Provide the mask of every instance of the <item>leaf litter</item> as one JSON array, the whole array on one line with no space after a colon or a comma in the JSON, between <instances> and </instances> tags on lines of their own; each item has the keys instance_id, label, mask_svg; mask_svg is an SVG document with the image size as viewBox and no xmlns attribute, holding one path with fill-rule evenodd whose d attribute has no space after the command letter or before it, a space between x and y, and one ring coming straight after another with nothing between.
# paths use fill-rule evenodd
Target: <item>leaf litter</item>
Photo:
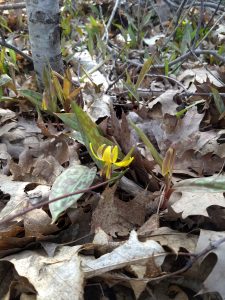
<instances>
[{"instance_id":1,"label":"leaf litter","mask_svg":"<svg viewBox=\"0 0 225 300\"><path fill-rule=\"evenodd\" d=\"M156 1L153 6L144 1L120 1L119 6L111 1L77 1L78 19L72 8L72 1L64 1L61 7L62 45L63 54L66 65L65 74L60 75L51 70L46 71L47 84L44 92L38 90L31 70L33 65L16 52L1 44L0 51L0 272L0 299L115 299L211 299L225 299L224 280L224 196L225 188L224 165L224 118L225 114L224 97L224 31L221 14L224 9L223 1L212 3L204 0L204 5L187 3L177 11L179 1ZM27 28L26 9L18 10L3 10L1 35L8 42L30 54L30 47L23 29ZM114 168L114 164L126 161L127 157L134 161L126 168ZM105 24L115 8L116 13L112 24ZM106 179L103 171L105 167L108 171ZM0 8L7 3L0 0Z\"/></svg>"}]
</instances>

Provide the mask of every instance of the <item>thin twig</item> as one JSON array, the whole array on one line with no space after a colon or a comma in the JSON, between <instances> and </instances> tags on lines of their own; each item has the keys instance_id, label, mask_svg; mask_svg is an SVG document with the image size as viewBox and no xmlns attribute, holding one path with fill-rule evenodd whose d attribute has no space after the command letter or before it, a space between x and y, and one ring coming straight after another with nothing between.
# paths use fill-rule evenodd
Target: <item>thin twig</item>
<instances>
[{"instance_id":1,"label":"thin twig","mask_svg":"<svg viewBox=\"0 0 225 300\"><path fill-rule=\"evenodd\" d=\"M177 17L175 25L175 28L179 23L180 17L188 0L183 0L180 5L176 13Z\"/></svg>"},{"instance_id":2,"label":"thin twig","mask_svg":"<svg viewBox=\"0 0 225 300\"><path fill-rule=\"evenodd\" d=\"M33 61L31 57L27 55L22 51L20 50L16 47L6 42L6 41L2 32L0 30L0 38L1 36L0 44L1 46L6 48L14 50L14 51L23 57L30 62L33 63Z\"/></svg>"},{"instance_id":3,"label":"thin twig","mask_svg":"<svg viewBox=\"0 0 225 300\"><path fill-rule=\"evenodd\" d=\"M221 244L225 242L225 238L222 238L212 242L206 247L204 249L197 253L182 253L182 254L190 257L190 258L184 267L174 272L163 275L153 278L134 278L126 277L126 279L123 275L122 279L125 280L130 281L130 280L138 282L147 282L145 283L152 282L158 282L162 280L176 276L181 274L185 272L190 269L193 265L193 264L197 262L198 259L204 256L213 250L218 248ZM113 279L121 279L120 275L118 274L113 274ZM111 274L110 273L106 273L105 275L104 273L105 278L110 278ZM154 257L157 257L161 255L166 255L162 253L158 254L160 255L154 255ZM175 255L172 253L167 253L167 255Z\"/></svg>"},{"instance_id":4,"label":"thin twig","mask_svg":"<svg viewBox=\"0 0 225 300\"><path fill-rule=\"evenodd\" d=\"M0 10L6 10L17 9L21 9L26 8L26 3L24 2L20 2L18 3L4 4L0 4ZM64 5L63 4L63 1L61 0L60 2L60 6ZM72 6L74 10L75 8L74 3L72 3ZM74 1L75 0L71 1L74 2Z\"/></svg>"},{"instance_id":5,"label":"thin twig","mask_svg":"<svg viewBox=\"0 0 225 300\"><path fill-rule=\"evenodd\" d=\"M106 27L105 32L103 36L103 41L105 38L106 42L107 44L108 38L108 33L111 26L111 24L114 18L116 12L120 4L121 0L116 0L115 4L109 19L107 24Z\"/></svg>"},{"instance_id":6,"label":"thin twig","mask_svg":"<svg viewBox=\"0 0 225 300\"><path fill-rule=\"evenodd\" d=\"M196 48L200 46L201 44L206 38L213 30L218 24L225 16L225 13L223 13L215 22L214 24L202 39L197 43Z\"/></svg>"},{"instance_id":7,"label":"thin twig","mask_svg":"<svg viewBox=\"0 0 225 300\"><path fill-rule=\"evenodd\" d=\"M97 188L105 185L108 183L113 181L115 179L111 179L100 183L85 189L82 189L72 193L62 195L62 196L55 198L51 200L42 201L28 208L18 212L11 216L2 220L0 220L0 225L6 224L14 219L24 215L29 212L35 209L37 209L42 207L45 205L61 200L69 197L72 196L90 191Z\"/></svg>"},{"instance_id":8,"label":"thin twig","mask_svg":"<svg viewBox=\"0 0 225 300\"><path fill-rule=\"evenodd\" d=\"M22 9L26 7L26 6L25 2L21 2L19 3L5 4L1 4L0 6L0 10L5 10L18 9Z\"/></svg>"},{"instance_id":9,"label":"thin twig","mask_svg":"<svg viewBox=\"0 0 225 300\"><path fill-rule=\"evenodd\" d=\"M179 19L177 18L175 27L168 37L166 39L164 43L161 48L162 52L166 47L167 45L175 35L175 34L177 30L180 25L180 22L182 22L188 14L188 11L186 11L182 16L181 20L179 16ZM193 4L195 0L193 0L192 2ZM175 17L172 18L175 19ZM165 35L167 35L166 33Z\"/></svg>"},{"instance_id":10,"label":"thin twig","mask_svg":"<svg viewBox=\"0 0 225 300\"><path fill-rule=\"evenodd\" d=\"M204 93L205 92L199 93L193 92L189 92L185 93L187 92L183 92L179 95L196 96L209 96L209 97L213 96L213 93L209 93L211 92L208 93L206 92ZM225 93L218 93L220 96L225 97Z\"/></svg>"},{"instance_id":11,"label":"thin twig","mask_svg":"<svg viewBox=\"0 0 225 300\"><path fill-rule=\"evenodd\" d=\"M191 50L192 49L193 51L196 47L198 40L201 27L203 23L204 11L204 4L203 0L201 0L200 12L200 16L198 22L197 28L194 40L192 44Z\"/></svg>"},{"instance_id":12,"label":"thin twig","mask_svg":"<svg viewBox=\"0 0 225 300\"><path fill-rule=\"evenodd\" d=\"M188 92L185 86L177 80L175 78L164 75L158 74L147 74L144 76L151 77L155 77L167 79L169 81L171 81L175 83L181 87L185 92L186 93Z\"/></svg>"},{"instance_id":13,"label":"thin twig","mask_svg":"<svg viewBox=\"0 0 225 300\"><path fill-rule=\"evenodd\" d=\"M211 74L211 76L221 83L222 85L223 86L224 86L224 82L219 78L218 79L216 75L215 77L215 74L205 65L204 64L202 60L198 57L196 55L192 49L190 48L189 50L192 52L194 57L196 57L196 58L201 64L204 69Z\"/></svg>"},{"instance_id":14,"label":"thin twig","mask_svg":"<svg viewBox=\"0 0 225 300\"><path fill-rule=\"evenodd\" d=\"M206 50L196 49L193 51L198 57L198 55L205 54L211 55L215 57L221 61L221 62L225 63L225 57L222 56L218 54L216 50ZM186 59L193 55L191 51L188 51L188 52L182 55L176 59L168 63L169 67L170 67L177 64L178 63L182 62ZM127 60L129 63L138 67L142 67L143 65L142 63L138 63L134 61L130 60ZM156 64L152 66L155 68L164 68L165 66L165 64Z\"/></svg>"},{"instance_id":15,"label":"thin twig","mask_svg":"<svg viewBox=\"0 0 225 300\"><path fill-rule=\"evenodd\" d=\"M204 4L204 6L209 8L216 9L217 7L217 3L209 2L205 1ZM168 5L174 7L174 8L178 8L179 6L180 5L176 4L173 2L169 0L164 0ZM197 7L201 6L201 2L197 1L199 2L196 2L190 5L190 4L184 7L186 9L190 7L190 6L194 6ZM219 10L224 11L225 11L225 7L223 6L222 5L219 9Z\"/></svg>"},{"instance_id":16,"label":"thin twig","mask_svg":"<svg viewBox=\"0 0 225 300\"><path fill-rule=\"evenodd\" d=\"M218 248L219 246L225 242L225 237L222 238L214 241L211 241L209 245L205 248L199 252L193 255L194 259L193 257L193 262L197 261L197 260L203 256L204 256L210 252L211 251Z\"/></svg>"},{"instance_id":17,"label":"thin twig","mask_svg":"<svg viewBox=\"0 0 225 300\"><path fill-rule=\"evenodd\" d=\"M207 28L209 28L209 26L212 22L213 21L216 14L217 13L222 2L222 0L221 0L218 2L218 6L217 7L213 13L210 19L206 25L204 26L205 30Z\"/></svg>"}]
</instances>

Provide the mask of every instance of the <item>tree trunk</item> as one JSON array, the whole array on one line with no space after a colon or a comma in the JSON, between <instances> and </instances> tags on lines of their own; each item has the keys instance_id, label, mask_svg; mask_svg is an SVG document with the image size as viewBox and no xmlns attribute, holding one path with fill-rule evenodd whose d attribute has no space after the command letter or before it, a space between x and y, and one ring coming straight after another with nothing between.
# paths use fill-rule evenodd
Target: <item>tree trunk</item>
<instances>
[{"instance_id":1,"label":"tree trunk","mask_svg":"<svg viewBox=\"0 0 225 300\"><path fill-rule=\"evenodd\" d=\"M26 0L26 5L28 21L29 37L30 41L35 72L36 72L39 87L43 87L43 75L44 67L49 63L53 70L57 71L59 73L63 73L63 66L60 43L60 30L59 23L60 17L59 4L59 0Z\"/></svg>"}]
</instances>

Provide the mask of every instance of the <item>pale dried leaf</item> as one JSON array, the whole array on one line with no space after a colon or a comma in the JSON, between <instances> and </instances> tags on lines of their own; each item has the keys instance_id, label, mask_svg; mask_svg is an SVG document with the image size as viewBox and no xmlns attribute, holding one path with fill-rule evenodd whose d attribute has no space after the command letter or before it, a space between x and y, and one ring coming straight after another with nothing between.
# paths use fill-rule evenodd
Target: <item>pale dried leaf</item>
<instances>
[{"instance_id":1,"label":"pale dried leaf","mask_svg":"<svg viewBox=\"0 0 225 300\"><path fill-rule=\"evenodd\" d=\"M131 264L145 264L147 260L151 257L153 258L155 254L162 254L162 255L155 257L154 260L157 266L161 266L165 258L164 249L156 242L152 240L147 241L142 243L137 239L137 235L135 231L132 231L130 235L129 240L122 245L115 249L110 253L103 255L97 259L90 260L88 261L83 258L82 267L85 277L88 278L95 276L98 276L112 270L118 269L122 268Z\"/></svg>"},{"instance_id":2,"label":"pale dried leaf","mask_svg":"<svg viewBox=\"0 0 225 300\"><path fill-rule=\"evenodd\" d=\"M11 120L16 117L16 113L8 109L6 109L0 108L0 123L1 125L6 122L6 121Z\"/></svg>"},{"instance_id":3,"label":"pale dried leaf","mask_svg":"<svg viewBox=\"0 0 225 300\"><path fill-rule=\"evenodd\" d=\"M51 224L52 220L48 215L46 212L41 209L35 209L25 214L24 219L24 223L25 235L28 236L41 237L44 235L48 235L53 233L59 230L59 228L55 225L57 224Z\"/></svg>"},{"instance_id":4,"label":"pale dried leaf","mask_svg":"<svg viewBox=\"0 0 225 300\"><path fill-rule=\"evenodd\" d=\"M176 154L179 156L183 154L186 150L193 149L199 139L199 126L202 119L204 116L198 113L196 107L192 107L182 119L178 119L174 124L173 122L174 116L172 120L169 116L165 119L162 126L164 132L163 137L158 136L158 132L156 132L155 136L159 147L161 151L166 152L169 147L173 144L176 150Z\"/></svg>"},{"instance_id":5,"label":"pale dried leaf","mask_svg":"<svg viewBox=\"0 0 225 300\"><path fill-rule=\"evenodd\" d=\"M181 193L175 192L171 195L170 202L172 202L173 203L171 207L175 213L179 214L181 213L183 219L187 218L189 216L197 215L201 215L207 217L209 216L207 210L207 208L213 205L222 206L220 207L225 207L225 201L224 197L222 193L210 193L204 192L200 193L184 192ZM174 200L175 198L175 204L174 202L173 204Z\"/></svg>"},{"instance_id":6,"label":"pale dried leaf","mask_svg":"<svg viewBox=\"0 0 225 300\"><path fill-rule=\"evenodd\" d=\"M130 282L129 282L134 292L136 299L139 299L140 296L145 289L147 284L147 282L145 281L136 281L131 279Z\"/></svg>"},{"instance_id":7,"label":"pale dried leaf","mask_svg":"<svg viewBox=\"0 0 225 300\"><path fill-rule=\"evenodd\" d=\"M183 71L181 75L179 75L177 79L181 82L188 88L191 82L194 82L195 80L200 83L206 82L208 80L216 86L219 87L223 86L222 85L221 81L216 78L219 78L220 77L217 71L211 69L210 72L205 68L203 67L199 68L193 68L192 70L188 69L184 71Z\"/></svg>"},{"instance_id":8,"label":"pale dried leaf","mask_svg":"<svg viewBox=\"0 0 225 300\"><path fill-rule=\"evenodd\" d=\"M29 182L26 182L12 181L12 178L4 175L0 175L0 189L3 193L8 194L12 197L10 199L0 213L0 218L2 219L6 217L9 217L10 215L19 211L27 206L27 201L28 199L26 194L24 191L25 187L27 186ZM17 218L17 220L21 220L21 216L20 218Z\"/></svg>"},{"instance_id":9,"label":"pale dried leaf","mask_svg":"<svg viewBox=\"0 0 225 300\"><path fill-rule=\"evenodd\" d=\"M206 293L215 292L219 293L223 300L224 298L225 300L225 287L224 283L225 277L224 278L225 258L224 254L225 252L225 243L221 243L217 248L212 250L211 252L215 253L217 257L217 261L213 269L205 281L204 280L202 291L201 289L200 293ZM211 242L216 241L222 238L225 238L225 232L218 232L206 230L201 230L199 239L197 245L196 251L197 253L203 250L208 246L209 246Z\"/></svg>"},{"instance_id":10,"label":"pale dried leaf","mask_svg":"<svg viewBox=\"0 0 225 300\"><path fill-rule=\"evenodd\" d=\"M10 256L4 258L4 261L8 261L13 264L18 274L28 279L37 292L36 300L54 299L61 300L81 300L83 293L83 273L80 267L80 259L78 255L79 246L70 247L66 246L62 246L57 252L55 256L51 258L44 256L42 252L26 251Z\"/></svg>"},{"instance_id":11,"label":"pale dried leaf","mask_svg":"<svg viewBox=\"0 0 225 300\"><path fill-rule=\"evenodd\" d=\"M158 102L159 104L160 102L163 115L166 114L175 115L177 111L176 109L178 106L173 99L174 99L174 96L179 93L179 90L172 89L168 89L170 90L167 90L158 97L149 103L148 106L151 110Z\"/></svg>"},{"instance_id":12,"label":"pale dried leaf","mask_svg":"<svg viewBox=\"0 0 225 300\"><path fill-rule=\"evenodd\" d=\"M160 243L161 246L166 246L173 250L176 254L180 251L180 247L186 249L189 253L193 253L195 250L197 242L197 236L192 234L188 234L173 230L168 227L161 227L153 231L151 235L151 239L155 240L156 242Z\"/></svg>"}]
</instances>

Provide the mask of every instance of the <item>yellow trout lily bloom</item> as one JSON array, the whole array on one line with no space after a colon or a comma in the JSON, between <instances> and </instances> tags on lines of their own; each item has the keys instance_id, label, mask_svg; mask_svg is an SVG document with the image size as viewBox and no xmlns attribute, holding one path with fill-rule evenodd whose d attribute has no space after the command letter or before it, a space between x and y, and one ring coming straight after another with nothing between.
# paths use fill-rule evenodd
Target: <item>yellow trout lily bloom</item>
<instances>
[{"instance_id":1,"label":"yellow trout lily bloom","mask_svg":"<svg viewBox=\"0 0 225 300\"><path fill-rule=\"evenodd\" d=\"M91 152L96 159L103 162L104 164L103 170L101 172L102 176L104 174L108 180L109 179L110 179L112 171L112 169L118 169L116 168L126 167L130 165L134 158L135 157L131 157L131 156L133 149L126 155L122 161L118 162L117 162L119 150L117 145L113 146L108 146L105 144L102 145L98 148L96 154L93 148L91 142L90 144L90 148Z\"/></svg>"}]
</instances>

